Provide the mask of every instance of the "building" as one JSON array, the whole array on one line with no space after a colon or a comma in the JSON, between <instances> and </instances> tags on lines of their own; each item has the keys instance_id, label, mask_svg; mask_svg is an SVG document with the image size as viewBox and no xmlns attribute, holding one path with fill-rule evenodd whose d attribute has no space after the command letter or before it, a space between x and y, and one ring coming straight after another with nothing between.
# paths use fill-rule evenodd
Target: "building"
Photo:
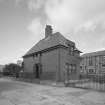
<instances>
[{"instance_id":1,"label":"building","mask_svg":"<svg viewBox=\"0 0 105 105\"><path fill-rule=\"evenodd\" d=\"M105 72L105 51L99 51L95 52L83 54L82 57L81 55L82 59L80 64L81 72L81 73L86 74L104 74Z\"/></svg>"},{"instance_id":2,"label":"building","mask_svg":"<svg viewBox=\"0 0 105 105\"><path fill-rule=\"evenodd\" d=\"M62 35L59 32L53 33L52 28L50 25L46 25L45 32L45 38L44 38L41 40L34 46L23 56L24 66L24 73L26 77L31 77L44 80L65 81L63 80L67 79L78 79L79 75L80 65L80 51L76 48L75 43L67 39Z\"/></svg>"},{"instance_id":3,"label":"building","mask_svg":"<svg viewBox=\"0 0 105 105\"><path fill-rule=\"evenodd\" d=\"M0 73L3 72L3 68L6 67L4 65L0 65Z\"/></svg>"}]
</instances>

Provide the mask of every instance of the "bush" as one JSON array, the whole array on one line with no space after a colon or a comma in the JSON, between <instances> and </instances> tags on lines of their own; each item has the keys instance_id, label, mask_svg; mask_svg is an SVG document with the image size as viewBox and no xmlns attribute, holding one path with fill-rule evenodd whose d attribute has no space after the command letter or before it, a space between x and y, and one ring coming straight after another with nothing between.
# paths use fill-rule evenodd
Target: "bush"
<instances>
[{"instance_id":1,"label":"bush","mask_svg":"<svg viewBox=\"0 0 105 105\"><path fill-rule=\"evenodd\" d=\"M19 65L12 63L11 64L5 65L4 69L3 70L3 74L7 76L12 76L19 77L19 72L21 71L21 67Z\"/></svg>"}]
</instances>

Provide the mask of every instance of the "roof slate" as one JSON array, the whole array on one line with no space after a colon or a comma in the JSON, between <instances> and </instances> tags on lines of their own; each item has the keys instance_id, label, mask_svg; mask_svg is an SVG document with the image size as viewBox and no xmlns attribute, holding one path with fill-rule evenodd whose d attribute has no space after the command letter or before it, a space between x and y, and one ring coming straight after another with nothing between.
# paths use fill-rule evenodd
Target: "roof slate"
<instances>
[{"instance_id":1,"label":"roof slate","mask_svg":"<svg viewBox=\"0 0 105 105\"><path fill-rule=\"evenodd\" d=\"M67 47L67 43L72 44L70 45L75 45L75 43L65 38L61 33L57 32L53 34L48 36L48 37L41 40L27 52L24 56L30 55L37 52L50 48L58 45L62 45Z\"/></svg>"}]
</instances>

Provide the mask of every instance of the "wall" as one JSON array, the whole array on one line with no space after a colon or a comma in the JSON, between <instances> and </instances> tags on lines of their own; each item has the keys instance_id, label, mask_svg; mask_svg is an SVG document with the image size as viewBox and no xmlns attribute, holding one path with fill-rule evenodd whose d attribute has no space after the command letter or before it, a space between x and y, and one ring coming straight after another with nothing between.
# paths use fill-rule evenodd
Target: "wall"
<instances>
[{"instance_id":1,"label":"wall","mask_svg":"<svg viewBox=\"0 0 105 105\"><path fill-rule=\"evenodd\" d=\"M58 65L58 57L59 49L53 49L55 50L48 51L41 54L41 56L39 56L39 53L37 57L36 56L32 57L34 56L24 58L24 72L30 74L28 73L32 74L33 72L33 67L35 63L41 63L42 67L42 71L40 77L40 79L47 80L48 79L57 81L58 79L59 78L57 73L58 73L59 66Z\"/></svg>"},{"instance_id":2,"label":"wall","mask_svg":"<svg viewBox=\"0 0 105 105\"><path fill-rule=\"evenodd\" d=\"M60 48L60 79L61 81L65 81L65 64L67 61L66 57L67 55L67 50L66 50L62 48Z\"/></svg>"},{"instance_id":3,"label":"wall","mask_svg":"<svg viewBox=\"0 0 105 105\"><path fill-rule=\"evenodd\" d=\"M42 72L40 77L42 77L39 79L46 80L62 81L64 81L66 77L65 74L65 64L67 63L72 64L76 64L76 72L74 75L73 72L70 76L70 79L77 79L79 78L79 74L80 68L78 67L80 67L79 63L80 61L80 57L78 56L79 57L75 56L71 56L68 54L68 50L64 48L56 48L58 49L54 49L50 51L45 52L41 54L40 62L42 66ZM28 72L33 73L33 68L34 64L39 62L39 56L35 57L30 57L24 58L24 68L25 72Z\"/></svg>"},{"instance_id":4,"label":"wall","mask_svg":"<svg viewBox=\"0 0 105 105\"><path fill-rule=\"evenodd\" d=\"M60 51L60 66L61 64L60 68L61 72L60 73L61 77L60 75L62 81L65 81L66 78L65 71L66 70L65 65L67 63L72 64L76 64L76 73L73 73L69 75L69 79L79 79L80 69L80 57L78 56L71 56L68 54L68 50L63 48L61 48Z\"/></svg>"},{"instance_id":5,"label":"wall","mask_svg":"<svg viewBox=\"0 0 105 105\"><path fill-rule=\"evenodd\" d=\"M34 78L33 70L33 66L34 62L32 55L31 57L24 58L24 70L23 68L24 72L24 78Z\"/></svg>"},{"instance_id":6,"label":"wall","mask_svg":"<svg viewBox=\"0 0 105 105\"><path fill-rule=\"evenodd\" d=\"M49 52L44 52L41 57L42 71L41 79L49 79L57 81L57 78L60 78L57 76L58 68L59 70L58 63L58 57L59 49L54 49L56 50L47 51Z\"/></svg>"},{"instance_id":7,"label":"wall","mask_svg":"<svg viewBox=\"0 0 105 105\"><path fill-rule=\"evenodd\" d=\"M97 64L96 63L98 59L94 56L92 57L86 57L82 57L82 60L80 64L81 68L81 73L85 74L83 73L87 74L89 71L89 69L92 69L95 73L97 70L96 66ZM90 66L89 61L90 58L91 58L92 62L92 64Z\"/></svg>"},{"instance_id":8,"label":"wall","mask_svg":"<svg viewBox=\"0 0 105 105\"><path fill-rule=\"evenodd\" d=\"M34 60L32 56L24 58L24 71L27 72L33 72L33 68Z\"/></svg>"}]
</instances>

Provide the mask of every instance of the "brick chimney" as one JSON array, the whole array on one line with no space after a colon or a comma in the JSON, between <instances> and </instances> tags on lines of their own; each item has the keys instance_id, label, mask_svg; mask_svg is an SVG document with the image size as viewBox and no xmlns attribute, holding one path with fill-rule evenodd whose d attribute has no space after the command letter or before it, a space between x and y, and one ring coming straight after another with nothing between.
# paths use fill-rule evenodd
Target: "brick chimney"
<instances>
[{"instance_id":1,"label":"brick chimney","mask_svg":"<svg viewBox=\"0 0 105 105\"><path fill-rule=\"evenodd\" d=\"M50 25L46 25L45 32L45 38L46 38L51 35L52 35L52 27Z\"/></svg>"}]
</instances>

